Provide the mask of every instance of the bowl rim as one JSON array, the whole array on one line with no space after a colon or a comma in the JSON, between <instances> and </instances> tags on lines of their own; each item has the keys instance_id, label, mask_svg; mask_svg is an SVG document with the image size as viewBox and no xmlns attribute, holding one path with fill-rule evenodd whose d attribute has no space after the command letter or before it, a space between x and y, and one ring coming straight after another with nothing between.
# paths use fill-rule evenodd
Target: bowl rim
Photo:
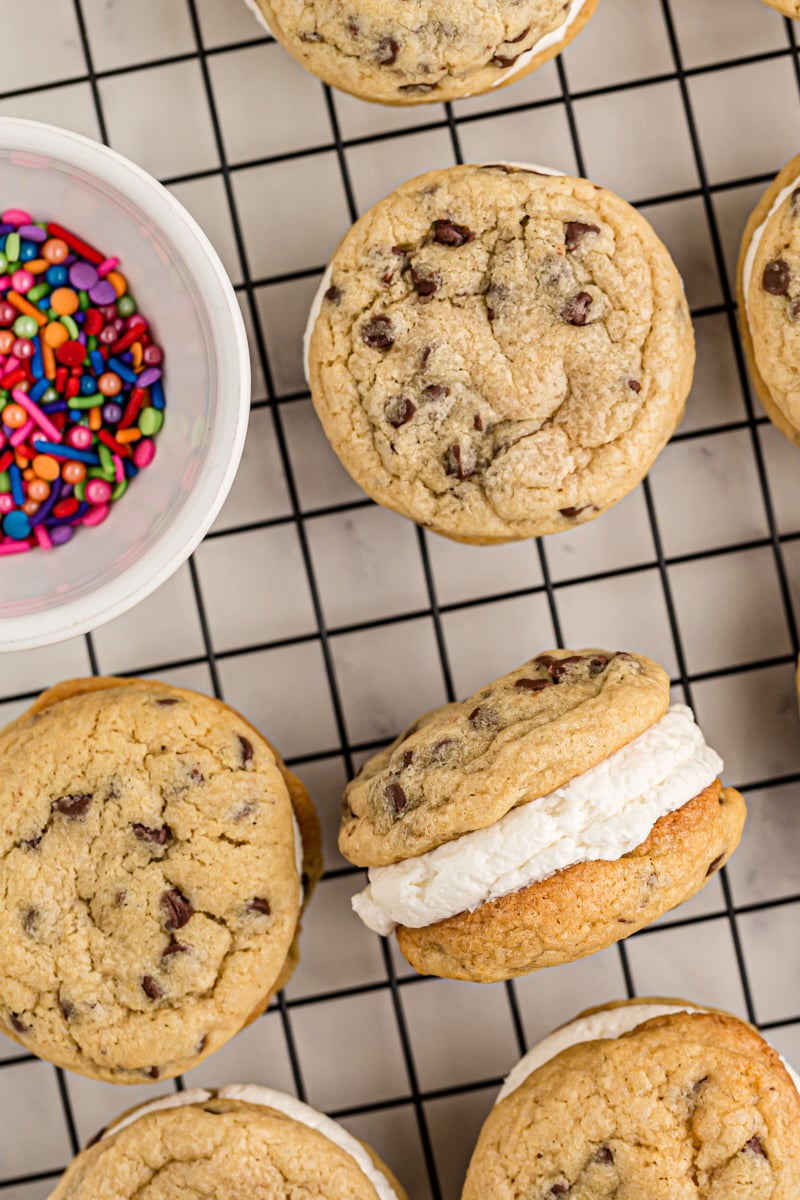
<instances>
[{"instance_id":1,"label":"bowl rim","mask_svg":"<svg viewBox=\"0 0 800 1200\"><path fill-rule=\"evenodd\" d=\"M185 265L192 275L203 274L204 282L216 287L216 295L208 299L220 377L223 373L230 419L214 421L208 456L220 464L213 473L203 472L176 517L138 561L122 569L115 578L74 600L36 613L0 618L0 653L44 647L88 632L127 612L163 584L193 553L215 520L235 480L244 446L249 421L251 373L249 347L244 321L231 280L210 240L185 207L144 168L104 144L75 132L45 123L20 118L0 117L0 151L40 154L84 171L120 193L145 212L172 241L182 246Z\"/></svg>"}]
</instances>

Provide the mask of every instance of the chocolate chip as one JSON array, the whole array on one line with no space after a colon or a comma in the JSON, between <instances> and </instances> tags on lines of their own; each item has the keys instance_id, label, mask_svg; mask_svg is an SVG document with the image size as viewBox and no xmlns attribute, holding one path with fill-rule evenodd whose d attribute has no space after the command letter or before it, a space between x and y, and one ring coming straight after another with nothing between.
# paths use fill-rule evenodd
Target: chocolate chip
<instances>
[{"instance_id":1,"label":"chocolate chip","mask_svg":"<svg viewBox=\"0 0 800 1200\"><path fill-rule=\"evenodd\" d=\"M22 914L22 925L26 934L33 936L37 930L39 915L37 908L30 907Z\"/></svg>"},{"instance_id":2,"label":"chocolate chip","mask_svg":"<svg viewBox=\"0 0 800 1200\"><path fill-rule=\"evenodd\" d=\"M450 393L450 389L447 385L430 384L423 391L423 395L425 399L433 401L449 397Z\"/></svg>"},{"instance_id":3,"label":"chocolate chip","mask_svg":"<svg viewBox=\"0 0 800 1200\"><path fill-rule=\"evenodd\" d=\"M502 69L508 68L512 66L517 62L521 55L509 56L505 56L498 54L494 54L491 60L492 65Z\"/></svg>"},{"instance_id":4,"label":"chocolate chip","mask_svg":"<svg viewBox=\"0 0 800 1200\"><path fill-rule=\"evenodd\" d=\"M485 730L497 727L498 721L498 715L496 711L490 707L478 706L469 714L468 721L473 728L477 730Z\"/></svg>"},{"instance_id":5,"label":"chocolate chip","mask_svg":"<svg viewBox=\"0 0 800 1200\"><path fill-rule=\"evenodd\" d=\"M20 844L27 849L34 850L38 849L42 839L41 835L38 836L24 841Z\"/></svg>"},{"instance_id":6,"label":"chocolate chip","mask_svg":"<svg viewBox=\"0 0 800 1200\"><path fill-rule=\"evenodd\" d=\"M147 975L142 978L141 982L141 986L146 995L153 1000L160 998L164 994L162 989L156 980L151 976Z\"/></svg>"},{"instance_id":7,"label":"chocolate chip","mask_svg":"<svg viewBox=\"0 0 800 1200\"><path fill-rule=\"evenodd\" d=\"M759 1136L755 1136L748 1141L742 1149L742 1153L746 1153L765 1158L768 1157Z\"/></svg>"},{"instance_id":8,"label":"chocolate chip","mask_svg":"<svg viewBox=\"0 0 800 1200\"><path fill-rule=\"evenodd\" d=\"M476 431L483 432L484 427L481 415L479 413L475 413L473 420L473 426Z\"/></svg>"},{"instance_id":9,"label":"chocolate chip","mask_svg":"<svg viewBox=\"0 0 800 1200\"><path fill-rule=\"evenodd\" d=\"M70 818L75 819L84 816L90 804L92 797L90 794L72 794L58 798L53 802L52 807L53 811L61 813Z\"/></svg>"},{"instance_id":10,"label":"chocolate chip","mask_svg":"<svg viewBox=\"0 0 800 1200\"><path fill-rule=\"evenodd\" d=\"M123 889L115 893L115 903L116 907L123 907L126 901L126 893Z\"/></svg>"},{"instance_id":11,"label":"chocolate chip","mask_svg":"<svg viewBox=\"0 0 800 1200\"><path fill-rule=\"evenodd\" d=\"M250 912L266 916L271 915L271 907L269 901L264 898L253 898L248 904L246 909Z\"/></svg>"},{"instance_id":12,"label":"chocolate chip","mask_svg":"<svg viewBox=\"0 0 800 1200\"><path fill-rule=\"evenodd\" d=\"M460 444L455 442L448 450L444 459L444 463L445 473L450 476L455 476L462 481L470 477L475 474L475 465L465 462L463 456Z\"/></svg>"},{"instance_id":13,"label":"chocolate chip","mask_svg":"<svg viewBox=\"0 0 800 1200\"><path fill-rule=\"evenodd\" d=\"M328 288L324 294L324 300L337 306L341 303L342 293L338 286L333 285Z\"/></svg>"},{"instance_id":14,"label":"chocolate chip","mask_svg":"<svg viewBox=\"0 0 800 1200\"><path fill-rule=\"evenodd\" d=\"M254 749L252 743L245 737L241 735L237 735L240 748L241 759L242 767L245 767L248 763L252 761L254 754ZM193 772L191 777L195 778ZM199 779L202 781L202 774Z\"/></svg>"},{"instance_id":15,"label":"chocolate chip","mask_svg":"<svg viewBox=\"0 0 800 1200\"><path fill-rule=\"evenodd\" d=\"M150 1079L158 1079L160 1075L160 1070L158 1066L154 1066L148 1069L145 1069L143 1073Z\"/></svg>"},{"instance_id":16,"label":"chocolate chip","mask_svg":"<svg viewBox=\"0 0 800 1200\"><path fill-rule=\"evenodd\" d=\"M569 518L577 517L585 511L592 506L583 506L581 507L568 507L560 509L559 511L562 516Z\"/></svg>"},{"instance_id":17,"label":"chocolate chip","mask_svg":"<svg viewBox=\"0 0 800 1200\"><path fill-rule=\"evenodd\" d=\"M368 320L362 327L361 336L364 343L370 348L382 350L390 348L394 344L395 338L392 320L387 316L383 315L376 315Z\"/></svg>"},{"instance_id":18,"label":"chocolate chip","mask_svg":"<svg viewBox=\"0 0 800 1200\"><path fill-rule=\"evenodd\" d=\"M525 27L521 33L515 38L510 38L506 39L506 44L517 44L523 40L529 34L530 30L530 25Z\"/></svg>"},{"instance_id":19,"label":"chocolate chip","mask_svg":"<svg viewBox=\"0 0 800 1200\"><path fill-rule=\"evenodd\" d=\"M384 38L378 44L377 48L376 61L379 65L388 66L392 65L396 62L400 48L399 44L393 39L389 38Z\"/></svg>"},{"instance_id":20,"label":"chocolate chip","mask_svg":"<svg viewBox=\"0 0 800 1200\"><path fill-rule=\"evenodd\" d=\"M595 225L576 221L566 223L565 228L565 244L568 252L574 252L580 245L586 234L590 233L599 234L601 228Z\"/></svg>"},{"instance_id":21,"label":"chocolate chip","mask_svg":"<svg viewBox=\"0 0 800 1200\"><path fill-rule=\"evenodd\" d=\"M175 930L183 927L189 922L194 912L192 905L177 889L170 889L162 894L161 903L167 912L166 929Z\"/></svg>"},{"instance_id":22,"label":"chocolate chip","mask_svg":"<svg viewBox=\"0 0 800 1200\"><path fill-rule=\"evenodd\" d=\"M30 1026L25 1024L16 1013L9 1013L9 1020L12 1027L18 1034L23 1034L30 1032Z\"/></svg>"},{"instance_id":23,"label":"chocolate chip","mask_svg":"<svg viewBox=\"0 0 800 1200\"><path fill-rule=\"evenodd\" d=\"M69 1000L61 996L59 998L59 1006L66 1021L70 1021L73 1020L76 1014L76 1010L73 1004Z\"/></svg>"},{"instance_id":24,"label":"chocolate chip","mask_svg":"<svg viewBox=\"0 0 800 1200\"><path fill-rule=\"evenodd\" d=\"M708 1077L706 1076L697 1081L693 1086L692 1090L696 1095L700 1091L702 1087L707 1081Z\"/></svg>"},{"instance_id":25,"label":"chocolate chip","mask_svg":"<svg viewBox=\"0 0 800 1200\"><path fill-rule=\"evenodd\" d=\"M609 661L608 657L601 655L591 657L588 661L590 677L603 672L607 668Z\"/></svg>"},{"instance_id":26,"label":"chocolate chip","mask_svg":"<svg viewBox=\"0 0 800 1200\"><path fill-rule=\"evenodd\" d=\"M176 705L180 702L178 698L171 697L159 699L155 702L156 706L161 707L167 707Z\"/></svg>"},{"instance_id":27,"label":"chocolate chip","mask_svg":"<svg viewBox=\"0 0 800 1200\"><path fill-rule=\"evenodd\" d=\"M721 865L726 857L724 853L714 859L710 864L707 871L706 876L707 877L711 876Z\"/></svg>"},{"instance_id":28,"label":"chocolate chip","mask_svg":"<svg viewBox=\"0 0 800 1200\"><path fill-rule=\"evenodd\" d=\"M420 358L420 367L424 370L428 363L434 348L435 347L429 345L424 348Z\"/></svg>"},{"instance_id":29,"label":"chocolate chip","mask_svg":"<svg viewBox=\"0 0 800 1200\"><path fill-rule=\"evenodd\" d=\"M196 1048L196 1054L202 1054L206 1047L208 1040L207 1035L203 1035L199 1041ZM210 1111L207 1108L206 1111Z\"/></svg>"},{"instance_id":30,"label":"chocolate chip","mask_svg":"<svg viewBox=\"0 0 800 1200\"><path fill-rule=\"evenodd\" d=\"M416 406L410 398L402 395L396 395L385 405L384 414L388 423L394 428L398 428L407 423L412 419L417 410Z\"/></svg>"},{"instance_id":31,"label":"chocolate chip","mask_svg":"<svg viewBox=\"0 0 800 1200\"><path fill-rule=\"evenodd\" d=\"M526 678L521 678L516 681L514 685L516 689L534 692L538 692L552 686L552 680L548 679L543 680Z\"/></svg>"},{"instance_id":32,"label":"chocolate chip","mask_svg":"<svg viewBox=\"0 0 800 1200\"><path fill-rule=\"evenodd\" d=\"M384 797L392 806L396 814L401 813L407 806L407 797L405 792L398 782L392 781L384 788Z\"/></svg>"},{"instance_id":33,"label":"chocolate chip","mask_svg":"<svg viewBox=\"0 0 800 1200\"><path fill-rule=\"evenodd\" d=\"M550 656L539 656L535 661L540 665L545 666L554 682L558 684L569 671L572 666L581 663L586 660L581 656L572 656L562 659L555 659Z\"/></svg>"},{"instance_id":34,"label":"chocolate chip","mask_svg":"<svg viewBox=\"0 0 800 1200\"><path fill-rule=\"evenodd\" d=\"M132 831L137 839L143 842L163 846L171 839L172 835L169 826L165 825L158 828L149 827L141 823L136 822L131 825Z\"/></svg>"},{"instance_id":35,"label":"chocolate chip","mask_svg":"<svg viewBox=\"0 0 800 1200\"><path fill-rule=\"evenodd\" d=\"M313 31L311 32L305 32L300 34L300 40L307 43L318 43L323 41L322 35L317 32Z\"/></svg>"},{"instance_id":36,"label":"chocolate chip","mask_svg":"<svg viewBox=\"0 0 800 1200\"><path fill-rule=\"evenodd\" d=\"M433 222L433 240L439 244L451 247L459 247L474 240L475 235L469 228L455 223L446 219L440 219Z\"/></svg>"},{"instance_id":37,"label":"chocolate chip","mask_svg":"<svg viewBox=\"0 0 800 1200\"><path fill-rule=\"evenodd\" d=\"M346 26L347 31L350 36L355 39L359 38L361 35L361 27L355 19L350 19Z\"/></svg>"},{"instance_id":38,"label":"chocolate chip","mask_svg":"<svg viewBox=\"0 0 800 1200\"><path fill-rule=\"evenodd\" d=\"M414 84L402 85L398 89L401 93L410 95L417 94L427 94L434 90L438 87L438 83L418 83Z\"/></svg>"},{"instance_id":39,"label":"chocolate chip","mask_svg":"<svg viewBox=\"0 0 800 1200\"><path fill-rule=\"evenodd\" d=\"M792 302L790 309L791 316L793 320L797 320L800 315L800 298Z\"/></svg>"},{"instance_id":40,"label":"chocolate chip","mask_svg":"<svg viewBox=\"0 0 800 1200\"><path fill-rule=\"evenodd\" d=\"M607 1147L602 1147L597 1152L594 1160L600 1163L609 1164L614 1162L613 1152Z\"/></svg>"},{"instance_id":41,"label":"chocolate chip","mask_svg":"<svg viewBox=\"0 0 800 1200\"><path fill-rule=\"evenodd\" d=\"M411 268L411 279L414 289L419 296L427 297L436 293L441 286L442 278L440 273L425 264L419 264Z\"/></svg>"},{"instance_id":42,"label":"chocolate chip","mask_svg":"<svg viewBox=\"0 0 800 1200\"><path fill-rule=\"evenodd\" d=\"M767 293L777 296L787 294L791 281L791 273L788 264L782 260L774 260L765 267L762 280L762 287Z\"/></svg>"},{"instance_id":43,"label":"chocolate chip","mask_svg":"<svg viewBox=\"0 0 800 1200\"><path fill-rule=\"evenodd\" d=\"M627 385L634 393L639 394L641 391L641 384L639 381L632 379L628 379Z\"/></svg>"},{"instance_id":44,"label":"chocolate chip","mask_svg":"<svg viewBox=\"0 0 800 1200\"><path fill-rule=\"evenodd\" d=\"M163 949L161 955L162 959L177 954L185 953L189 951L189 947L186 945L173 940Z\"/></svg>"},{"instance_id":45,"label":"chocolate chip","mask_svg":"<svg viewBox=\"0 0 800 1200\"><path fill-rule=\"evenodd\" d=\"M561 311L561 316L564 321L574 326L582 327L586 325L590 307L593 302L591 295L582 291L569 299Z\"/></svg>"},{"instance_id":46,"label":"chocolate chip","mask_svg":"<svg viewBox=\"0 0 800 1200\"><path fill-rule=\"evenodd\" d=\"M406 769L411 766L415 756L413 750L406 750L403 754L401 762L402 764L402 769Z\"/></svg>"},{"instance_id":47,"label":"chocolate chip","mask_svg":"<svg viewBox=\"0 0 800 1200\"><path fill-rule=\"evenodd\" d=\"M555 1184L550 1190L550 1194L556 1196L569 1194L570 1190L570 1186L566 1184Z\"/></svg>"},{"instance_id":48,"label":"chocolate chip","mask_svg":"<svg viewBox=\"0 0 800 1200\"><path fill-rule=\"evenodd\" d=\"M430 749L430 755L432 760L439 761L446 757L448 751L457 744L456 740L451 738L443 738L434 743Z\"/></svg>"}]
</instances>

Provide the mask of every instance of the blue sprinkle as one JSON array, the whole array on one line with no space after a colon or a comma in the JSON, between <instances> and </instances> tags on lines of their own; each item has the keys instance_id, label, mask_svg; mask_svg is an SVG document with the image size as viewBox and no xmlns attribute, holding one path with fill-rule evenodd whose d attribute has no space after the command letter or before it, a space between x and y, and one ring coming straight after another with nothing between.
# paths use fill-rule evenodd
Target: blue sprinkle
<instances>
[{"instance_id":1,"label":"blue sprinkle","mask_svg":"<svg viewBox=\"0 0 800 1200\"><path fill-rule=\"evenodd\" d=\"M35 342L35 351L31 361L31 368L34 378L39 381L44 380L44 368L40 346L38 337Z\"/></svg>"},{"instance_id":2,"label":"blue sprinkle","mask_svg":"<svg viewBox=\"0 0 800 1200\"><path fill-rule=\"evenodd\" d=\"M63 458L74 460L93 465L98 465L100 460L97 455L89 451L84 451L67 445L52 443L38 439L36 444L39 452L51 455L58 458Z\"/></svg>"},{"instance_id":3,"label":"blue sprinkle","mask_svg":"<svg viewBox=\"0 0 800 1200\"><path fill-rule=\"evenodd\" d=\"M68 270L62 266L51 266L45 273L45 280L54 288L60 287L68 282Z\"/></svg>"},{"instance_id":4,"label":"blue sprinkle","mask_svg":"<svg viewBox=\"0 0 800 1200\"><path fill-rule=\"evenodd\" d=\"M21 507L25 502L25 494L22 485L22 479L20 470L16 463L12 463L8 468L11 486L12 497L17 505Z\"/></svg>"},{"instance_id":5,"label":"blue sprinkle","mask_svg":"<svg viewBox=\"0 0 800 1200\"><path fill-rule=\"evenodd\" d=\"M135 477L138 473L138 469L130 459L124 459L124 470L126 475L129 479Z\"/></svg>"},{"instance_id":6,"label":"blue sprinkle","mask_svg":"<svg viewBox=\"0 0 800 1200\"><path fill-rule=\"evenodd\" d=\"M118 359L113 357L108 360L108 368L116 373L125 381L131 383L136 383L138 375Z\"/></svg>"},{"instance_id":7,"label":"blue sprinkle","mask_svg":"<svg viewBox=\"0 0 800 1200\"><path fill-rule=\"evenodd\" d=\"M41 379L30 389L29 396L36 404L47 390L50 385L50 381L45 379Z\"/></svg>"},{"instance_id":8,"label":"blue sprinkle","mask_svg":"<svg viewBox=\"0 0 800 1200\"><path fill-rule=\"evenodd\" d=\"M151 406L159 411L165 409L165 399L161 380L158 380L150 386Z\"/></svg>"},{"instance_id":9,"label":"blue sprinkle","mask_svg":"<svg viewBox=\"0 0 800 1200\"><path fill-rule=\"evenodd\" d=\"M90 353L90 363L93 370L98 376L104 373L106 369L106 361L100 351L96 350Z\"/></svg>"}]
</instances>

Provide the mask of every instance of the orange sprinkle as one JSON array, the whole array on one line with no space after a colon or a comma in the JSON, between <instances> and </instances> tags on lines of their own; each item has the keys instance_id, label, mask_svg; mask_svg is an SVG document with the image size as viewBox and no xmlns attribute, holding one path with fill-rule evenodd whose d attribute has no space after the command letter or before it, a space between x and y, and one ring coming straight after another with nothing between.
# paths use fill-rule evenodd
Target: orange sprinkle
<instances>
[{"instance_id":1,"label":"orange sprinkle","mask_svg":"<svg viewBox=\"0 0 800 1200\"><path fill-rule=\"evenodd\" d=\"M50 485L45 480L33 478L28 485L28 495L31 500L41 503L49 497L50 493Z\"/></svg>"},{"instance_id":2,"label":"orange sprinkle","mask_svg":"<svg viewBox=\"0 0 800 1200\"><path fill-rule=\"evenodd\" d=\"M111 271L106 275L106 279L112 284L118 298L127 292L127 282L124 276L119 271Z\"/></svg>"},{"instance_id":3,"label":"orange sprinkle","mask_svg":"<svg viewBox=\"0 0 800 1200\"><path fill-rule=\"evenodd\" d=\"M47 317L43 312L11 288L7 294L8 301L21 313L34 317L38 325L42 326L47 323Z\"/></svg>"},{"instance_id":4,"label":"orange sprinkle","mask_svg":"<svg viewBox=\"0 0 800 1200\"><path fill-rule=\"evenodd\" d=\"M37 275L46 272L50 265L45 258L39 258L28 261L24 264L26 269L33 275Z\"/></svg>"},{"instance_id":5,"label":"orange sprinkle","mask_svg":"<svg viewBox=\"0 0 800 1200\"><path fill-rule=\"evenodd\" d=\"M128 428L130 429L118 430L114 435L116 440L122 445L137 441L143 436L138 428Z\"/></svg>"},{"instance_id":6,"label":"orange sprinkle","mask_svg":"<svg viewBox=\"0 0 800 1200\"><path fill-rule=\"evenodd\" d=\"M20 470L24 471L29 465L30 460L23 454L19 451L15 451L15 461Z\"/></svg>"},{"instance_id":7,"label":"orange sprinkle","mask_svg":"<svg viewBox=\"0 0 800 1200\"><path fill-rule=\"evenodd\" d=\"M24 471L23 476L24 480L30 480L35 478L35 471L31 468L29 468Z\"/></svg>"},{"instance_id":8,"label":"orange sprinkle","mask_svg":"<svg viewBox=\"0 0 800 1200\"><path fill-rule=\"evenodd\" d=\"M54 290L50 297L50 303L53 309L61 316L70 316L77 311L79 304L78 296L72 288L64 287Z\"/></svg>"},{"instance_id":9,"label":"orange sprinkle","mask_svg":"<svg viewBox=\"0 0 800 1200\"><path fill-rule=\"evenodd\" d=\"M98 431L102 426L102 409L98 406L89 410L89 428L94 432Z\"/></svg>"},{"instance_id":10,"label":"orange sprinkle","mask_svg":"<svg viewBox=\"0 0 800 1200\"><path fill-rule=\"evenodd\" d=\"M46 327L43 332L43 338L51 348L56 349L70 338L67 330L60 321L51 321Z\"/></svg>"},{"instance_id":11,"label":"orange sprinkle","mask_svg":"<svg viewBox=\"0 0 800 1200\"><path fill-rule=\"evenodd\" d=\"M65 242L58 238L52 238L45 242L42 251L43 257L47 260L49 264L58 264L62 263L69 253L69 248Z\"/></svg>"},{"instance_id":12,"label":"orange sprinkle","mask_svg":"<svg viewBox=\"0 0 800 1200\"><path fill-rule=\"evenodd\" d=\"M38 477L43 480L50 482L56 481L60 474L60 466L56 459L49 455L40 454L35 457L33 461L33 469Z\"/></svg>"},{"instance_id":13,"label":"orange sprinkle","mask_svg":"<svg viewBox=\"0 0 800 1200\"><path fill-rule=\"evenodd\" d=\"M86 475L86 468L80 463L76 461L71 461L64 464L61 473L63 478L66 483L74 485L82 482Z\"/></svg>"},{"instance_id":14,"label":"orange sprinkle","mask_svg":"<svg viewBox=\"0 0 800 1200\"><path fill-rule=\"evenodd\" d=\"M41 350L45 377L50 380L54 380L56 375L57 366L53 349L44 337L41 341Z\"/></svg>"},{"instance_id":15,"label":"orange sprinkle","mask_svg":"<svg viewBox=\"0 0 800 1200\"><path fill-rule=\"evenodd\" d=\"M136 372L142 364L143 358L143 349L140 342L135 342L130 348L132 356L132 367Z\"/></svg>"},{"instance_id":16,"label":"orange sprinkle","mask_svg":"<svg viewBox=\"0 0 800 1200\"><path fill-rule=\"evenodd\" d=\"M38 510L40 506L35 500L30 499L25 501L22 507L25 513L30 516L34 515Z\"/></svg>"}]
</instances>

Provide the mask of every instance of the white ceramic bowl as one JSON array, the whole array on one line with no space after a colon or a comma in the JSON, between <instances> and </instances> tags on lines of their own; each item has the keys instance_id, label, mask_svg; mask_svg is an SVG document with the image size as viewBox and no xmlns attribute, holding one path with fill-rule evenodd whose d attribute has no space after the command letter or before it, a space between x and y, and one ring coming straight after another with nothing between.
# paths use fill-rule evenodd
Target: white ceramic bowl
<instances>
[{"instance_id":1,"label":"white ceramic bowl","mask_svg":"<svg viewBox=\"0 0 800 1200\"><path fill-rule=\"evenodd\" d=\"M48 645L94 628L125 612L165 581L188 557L212 524L233 482L244 445L250 404L250 369L246 335L236 296L219 258L201 229L174 197L140 167L102 145L68 131L34 122L0 118L0 207L27 209L36 220L49 219L66 226L105 254L118 256L139 310L149 320L165 355L166 420L157 440L156 461L139 475L99 528L81 528L65 547L0 557L0 652Z\"/></svg>"}]
</instances>

